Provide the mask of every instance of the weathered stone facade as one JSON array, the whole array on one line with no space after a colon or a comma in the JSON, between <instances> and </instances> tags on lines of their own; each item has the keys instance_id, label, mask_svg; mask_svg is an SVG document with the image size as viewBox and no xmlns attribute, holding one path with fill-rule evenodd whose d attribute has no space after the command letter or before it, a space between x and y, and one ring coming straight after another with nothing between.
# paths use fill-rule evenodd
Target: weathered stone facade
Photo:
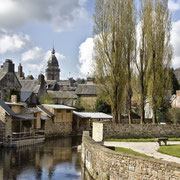
<instances>
[{"instance_id":1,"label":"weathered stone facade","mask_svg":"<svg viewBox=\"0 0 180 180\"><path fill-rule=\"evenodd\" d=\"M5 137L3 138L7 138L7 137L12 135L12 117L7 114L0 105L0 122L1 120L0 125L2 125L2 127L0 128L3 132L4 130L3 134Z\"/></svg>"},{"instance_id":2,"label":"weathered stone facade","mask_svg":"<svg viewBox=\"0 0 180 180\"><path fill-rule=\"evenodd\" d=\"M176 125L158 124L143 124L145 125L135 124L130 125L126 124L120 124L108 123L94 122L93 125L93 131L96 131L96 135L99 133L103 133L103 139L112 138L149 138L156 137L154 138L161 137L180 137L180 125ZM99 123L104 125L101 127L103 128L102 132L99 128ZM101 136L100 134L97 136ZM97 128L96 126L97 124Z\"/></svg>"},{"instance_id":3,"label":"weathered stone facade","mask_svg":"<svg viewBox=\"0 0 180 180\"><path fill-rule=\"evenodd\" d=\"M54 123L53 120L47 120L45 123L45 133L46 137L57 136L61 136L70 135L72 132L72 124L71 122L67 123L69 122L64 123L66 122L62 122Z\"/></svg>"},{"instance_id":4,"label":"weathered stone facade","mask_svg":"<svg viewBox=\"0 0 180 180\"><path fill-rule=\"evenodd\" d=\"M21 88L21 85L14 71L14 65L12 61L12 60L7 59L3 64L3 68L1 69L0 70L0 99L4 99L5 100L8 96L8 92L9 94L10 89L14 88L18 90L19 92Z\"/></svg>"},{"instance_id":5,"label":"weathered stone facade","mask_svg":"<svg viewBox=\"0 0 180 180\"><path fill-rule=\"evenodd\" d=\"M175 163L170 163L165 161L157 160L152 158L148 158L132 155L127 154L119 152L116 152L104 147L97 143L88 136L84 136L82 143L82 153L81 155L83 163L82 166L87 169L89 173L94 179L99 180L156 180L180 180L180 165ZM82 172L82 177L84 174Z\"/></svg>"}]
</instances>

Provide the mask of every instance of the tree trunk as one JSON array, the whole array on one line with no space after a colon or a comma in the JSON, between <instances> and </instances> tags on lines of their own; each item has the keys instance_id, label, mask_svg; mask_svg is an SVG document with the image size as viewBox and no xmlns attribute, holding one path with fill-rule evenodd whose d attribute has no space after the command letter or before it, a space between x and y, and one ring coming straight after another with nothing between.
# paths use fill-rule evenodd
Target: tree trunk
<instances>
[{"instance_id":1,"label":"tree trunk","mask_svg":"<svg viewBox=\"0 0 180 180\"><path fill-rule=\"evenodd\" d=\"M145 118L145 114L144 105L144 101L142 97L141 100L142 98L141 103L141 115L140 124L144 124Z\"/></svg>"},{"instance_id":2,"label":"tree trunk","mask_svg":"<svg viewBox=\"0 0 180 180\"><path fill-rule=\"evenodd\" d=\"M145 97L144 99L145 93L144 88L143 75L141 77L141 86L140 101L140 108L141 112L139 113L141 113L141 117L140 124L144 124L145 120L145 113L144 106L145 102L144 104L145 99L144 101Z\"/></svg>"},{"instance_id":3,"label":"tree trunk","mask_svg":"<svg viewBox=\"0 0 180 180\"><path fill-rule=\"evenodd\" d=\"M153 108L153 113L152 124L153 124L157 123L156 114L156 110L157 109Z\"/></svg>"}]
</instances>

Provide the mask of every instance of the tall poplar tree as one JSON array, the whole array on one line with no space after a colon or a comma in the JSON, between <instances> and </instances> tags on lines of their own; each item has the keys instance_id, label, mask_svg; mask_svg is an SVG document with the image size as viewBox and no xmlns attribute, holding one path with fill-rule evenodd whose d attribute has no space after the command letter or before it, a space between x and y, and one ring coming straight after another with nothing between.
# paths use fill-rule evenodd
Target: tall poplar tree
<instances>
[{"instance_id":1,"label":"tall poplar tree","mask_svg":"<svg viewBox=\"0 0 180 180\"><path fill-rule=\"evenodd\" d=\"M114 122L118 123L120 120L121 114L123 110L125 102L125 98L128 97L128 104L129 114L131 114L131 95L132 97L131 88L131 75L132 69L131 64L133 59L135 55L134 48L134 44L135 34L134 36L135 28L135 22L136 20L134 8L134 0L97 0L96 3L94 18L95 23L94 27L95 41L95 55L96 63L95 76L98 83L101 84L99 88L104 97L111 105ZM127 96L127 94L125 90L129 91ZM131 123L131 115L130 118Z\"/></svg>"},{"instance_id":2,"label":"tall poplar tree","mask_svg":"<svg viewBox=\"0 0 180 180\"><path fill-rule=\"evenodd\" d=\"M138 28L139 34L138 51L138 56L135 62L136 64L137 71L138 75L137 76L137 80L139 88L139 96L140 103L139 101L140 107L140 114L141 118L140 123L143 124L145 120L145 111L144 109L146 101L147 95L147 82L148 84L147 78L147 74L149 59L148 52L149 54L149 46L148 48L149 42L149 36L150 31L149 27L151 27L151 21L149 21L149 17L151 17L153 11L152 6L152 1L150 0L141 0L141 2L139 10L139 21Z\"/></svg>"},{"instance_id":3,"label":"tall poplar tree","mask_svg":"<svg viewBox=\"0 0 180 180\"><path fill-rule=\"evenodd\" d=\"M157 111L163 104L165 100L166 96L166 92L169 88L169 70L171 65L172 51L171 45L170 43L171 21L171 15L168 8L168 0L147 0L147 3L149 3L152 10L151 14L148 18L149 24L147 36L147 40L148 54L147 52L148 60L148 86L147 90L148 94L148 98L150 101L151 106L153 111L153 123L157 123L156 117Z\"/></svg>"}]
</instances>

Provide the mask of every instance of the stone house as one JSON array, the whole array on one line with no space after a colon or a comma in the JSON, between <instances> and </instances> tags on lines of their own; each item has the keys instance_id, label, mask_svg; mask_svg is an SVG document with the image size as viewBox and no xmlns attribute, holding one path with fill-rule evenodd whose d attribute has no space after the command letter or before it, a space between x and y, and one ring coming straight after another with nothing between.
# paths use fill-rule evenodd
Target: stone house
<instances>
[{"instance_id":1,"label":"stone house","mask_svg":"<svg viewBox=\"0 0 180 180\"><path fill-rule=\"evenodd\" d=\"M75 106L77 99L77 94L76 96L75 91L48 91L48 94L51 94L53 97L55 105L56 104L60 104L70 106Z\"/></svg>"},{"instance_id":2,"label":"stone house","mask_svg":"<svg viewBox=\"0 0 180 180\"><path fill-rule=\"evenodd\" d=\"M12 140L17 138L21 138L25 136L31 136L34 132L35 129L40 129L40 114L38 115L40 112L34 112L35 110L24 107L24 104L4 102L5 101L0 100L0 112L1 130L4 130L4 134L3 135L5 140Z\"/></svg>"},{"instance_id":3,"label":"stone house","mask_svg":"<svg viewBox=\"0 0 180 180\"><path fill-rule=\"evenodd\" d=\"M41 73L38 77L38 80L30 79L20 80L21 86L22 86L21 91L21 101L31 106L35 106L35 105L39 104L39 99L42 94L46 93L46 83L44 79L44 75L42 74Z\"/></svg>"},{"instance_id":4,"label":"stone house","mask_svg":"<svg viewBox=\"0 0 180 180\"><path fill-rule=\"evenodd\" d=\"M6 60L3 64L1 69L0 70L0 99L6 100L8 98L8 94L11 89L14 88L18 90L19 92L21 88L21 85L15 73L14 69L14 65L12 61L13 60L7 59Z\"/></svg>"},{"instance_id":5,"label":"stone house","mask_svg":"<svg viewBox=\"0 0 180 180\"><path fill-rule=\"evenodd\" d=\"M92 78L87 78L87 84L79 84L75 92L78 97L81 104L84 108L88 110L88 109L91 110L89 109L94 109L96 102L98 93L98 89L96 84L94 84L94 79Z\"/></svg>"},{"instance_id":6,"label":"stone house","mask_svg":"<svg viewBox=\"0 0 180 180\"><path fill-rule=\"evenodd\" d=\"M53 136L66 135L70 135L72 132L72 128L73 112L74 108L68 106L62 105L48 104L44 104L42 105L38 105L37 107L41 112L41 119L42 127L44 128L46 137L47 136Z\"/></svg>"},{"instance_id":7,"label":"stone house","mask_svg":"<svg viewBox=\"0 0 180 180\"><path fill-rule=\"evenodd\" d=\"M108 121L112 121L112 116L101 112L79 112L73 111L73 125L72 123L73 133L76 134L81 134L82 136L82 132L85 131L90 131L91 133L92 129L92 125L94 121L95 122L102 121L100 122Z\"/></svg>"},{"instance_id":8,"label":"stone house","mask_svg":"<svg viewBox=\"0 0 180 180\"><path fill-rule=\"evenodd\" d=\"M180 108L180 90L177 90L176 93L176 95L173 95L171 98L171 102L170 100L172 108Z\"/></svg>"}]
</instances>

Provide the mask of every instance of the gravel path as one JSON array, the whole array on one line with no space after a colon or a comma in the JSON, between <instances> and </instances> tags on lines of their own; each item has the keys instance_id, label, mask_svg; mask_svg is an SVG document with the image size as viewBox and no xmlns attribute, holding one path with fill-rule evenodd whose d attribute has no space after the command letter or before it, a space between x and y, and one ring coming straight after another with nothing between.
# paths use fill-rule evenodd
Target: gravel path
<instances>
[{"instance_id":1,"label":"gravel path","mask_svg":"<svg viewBox=\"0 0 180 180\"><path fill-rule=\"evenodd\" d=\"M172 162L176 162L176 163L180 164L180 158L175 157L164 154L157 152L158 148L159 148L159 144L156 142L104 142L105 147L106 146L121 147L122 147L131 149L138 152L143 153L147 155L152 156L155 158L163 160ZM168 141L167 143L168 145L173 144L180 144L180 141L173 142Z\"/></svg>"}]
</instances>

